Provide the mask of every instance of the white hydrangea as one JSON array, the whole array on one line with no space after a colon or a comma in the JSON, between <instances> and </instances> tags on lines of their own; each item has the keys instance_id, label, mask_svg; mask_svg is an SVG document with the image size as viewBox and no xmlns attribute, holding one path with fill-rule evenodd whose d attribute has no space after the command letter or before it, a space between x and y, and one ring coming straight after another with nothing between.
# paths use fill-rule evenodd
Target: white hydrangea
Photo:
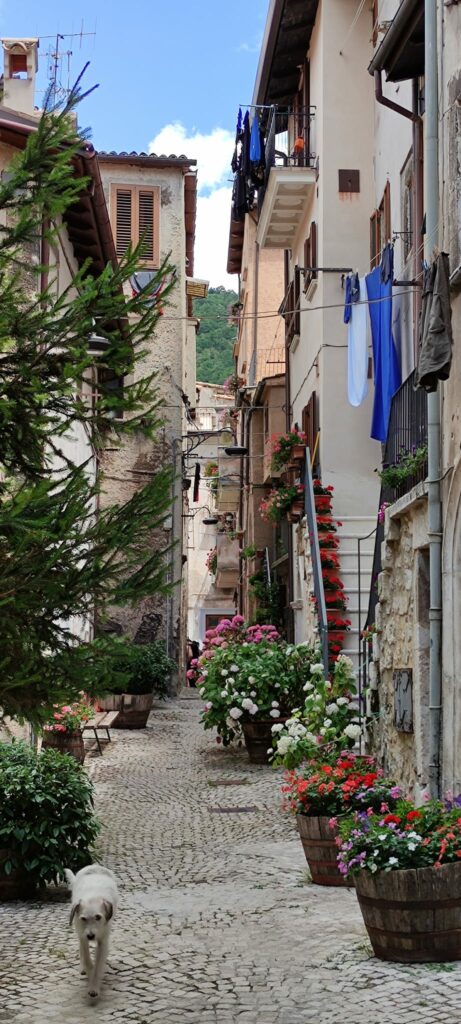
<instances>
[{"instance_id":1,"label":"white hydrangea","mask_svg":"<svg viewBox=\"0 0 461 1024\"><path fill-rule=\"evenodd\" d=\"M253 706L253 702L251 698L247 697L242 700L242 707L246 710L250 710Z\"/></svg>"},{"instance_id":2,"label":"white hydrangea","mask_svg":"<svg viewBox=\"0 0 461 1024\"><path fill-rule=\"evenodd\" d=\"M272 701L271 707L272 706L274 708L278 708L279 706L279 702L277 701Z\"/></svg>"},{"instance_id":3,"label":"white hydrangea","mask_svg":"<svg viewBox=\"0 0 461 1024\"><path fill-rule=\"evenodd\" d=\"M252 715L256 714L258 711L259 710L258 705L257 705L253 703L249 710L249 713Z\"/></svg>"},{"instance_id":4,"label":"white hydrangea","mask_svg":"<svg viewBox=\"0 0 461 1024\"><path fill-rule=\"evenodd\" d=\"M357 739L361 734L362 730L359 724L350 723L345 727L344 732L349 738L353 739Z\"/></svg>"},{"instance_id":5,"label":"white hydrangea","mask_svg":"<svg viewBox=\"0 0 461 1024\"><path fill-rule=\"evenodd\" d=\"M236 673L239 671L239 667L237 665L233 664L230 667L230 671L234 673Z\"/></svg>"},{"instance_id":6,"label":"white hydrangea","mask_svg":"<svg viewBox=\"0 0 461 1024\"><path fill-rule=\"evenodd\" d=\"M250 696L253 698L257 697L256 696L256 691L252 690L251 692L250 690ZM251 684L252 680L250 677L250 682Z\"/></svg>"},{"instance_id":7,"label":"white hydrangea","mask_svg":"<svg viewBox=\"0 0 461 1024\"><path fill-rule=\"evenodd\" d=\"M208 670L204 669L203 670L202 668L201 673L205 678L208 674Z\"/></svg>"},{"instance_id":8,"label":"white hydrangea","mask_svg":"<svg viewBox=\"0 0 461 1024\"><path fill-rule=\"evenodd\" d=\"M226 691L225 689L221 691L221 697L226 698L228 694L227 693L227 689Z\"/></svg>"},{"instance_id":9,"label":"white hydrangea","mask_svg":"<svg viewBox=\"0 0 461 1024\"><path fill-rule=\"evenodd\" d=\"M271 728L271 732L274 734L281 732L284 728L284 725L281 723L275 723Z\"/></svg>"},{"instance_id":10,"label":"white hydrangea","mask_svg":"<svg viewBox=\"0 0 461 1024\"><path fill-rule=\"evenodd\" d=\"M325 729L329 728L332 724L332 720L330 718L326 718L325 720L324 718L324 725Z\"/></svg>"},{"instance_id":11,"label":"white hydrangea","mask_svg":"<svg viewBox=\"0 0 461 1024\"><path fill-rule=\"evenodd\" d=\"M276 718L280 717L280 710L275 708L273 708L269 713L271 717Z\"/></svg>"},{"instance_id":12,"label":"white hydrangea","mask_svg":"<svg viewBox=\"0 0 461 1024\"><path fill-rule=\"evenodd\" d=\"M293 744L293 739L289 736L283 736L278 740L277 747L277 753L282 756L286 754Z\"/></svg>"},{"instance_id":13,"label":"white hydrangea","mask_svg":"<svg viewBox=\"0 0 461 1024\"><path fill-rule=\"evenodd\" d=\"M347 698L343 697L338 697L336 700L337 705L342 706L347 705L349 702Z\"/></svg>"},{"instance_id":14,"label":"white hydrangea","mask_svg":"<svg viewBox=\"0 0 461 1024\"><path fill-rule=\"evenodd\" d=\"M347 656L342 654L337 658L337 664L342 665L353 673L353 663L351 659Z\"/></svg>"},{"instance_id":15,"label":"white hydrangea","mask_svg":"<svg viewBox=\"0 0 461 1024\"><path fill-rule=\"evenodd\" d=\"M312 665L311 669L311 673L316 674L322 674L322 676L324 672L324 668L323 663L319 662Z\"/></svg>"},{"instance_id":16,"label":"white hydrangea","mask_svg":"<svg viewBox=\"0 0 461 1024\"><path fill-rule=\"evenodd\" d=\"M221 670L221 674L223 677L227 677L228 675L228 670L224 669Z\"/></svg>"},{"instance_id":17,"label":"white hydrangea","mask_svg":"<svg viewBox=\"0 0 461 1024\"><path fill-rule=\"evenodd\" d=\"M205 705L205 711L208 711L212 709L213 707L213 705L211 701L208 701Z\"/></svg>"},{"instance_id":18,"label":"white hydrangea","mask_svg":"<svg viewBox=\"0 0 461 1024\"><path fill-rule=\"evenodd\" d=\"M305 683L303 687L304 692L309 692L313 690L314 688L313 684L309 681Z\"/></svg>"},{"instance_id":19,"label":"white hydrangea","mask_svg":"<svg viewBox=\"0 0 461 1024\"><path fill-rule=\"evenodd\" d=\"M350 711L358 711L359 709L359 705L357 701L356 700L352 700L351 702L350 700L348 707Z\"/></svg>"},{"instance_id":20,"label":"white hydrangea","mask_svg":"<svg viewBox=\"0 0 461 1024\"><path fill-rule=\"evenodd\" d=\"M249 684L254 684L256 680L255 681L255 677L251 676L250 676L248 680Z\"/></svg>"},{"instance_id":21,"label":"white hydrangea","mask_svg":"<svg viewBox=\"0 0 461 1024\"><path fill-rule=\"evenodd\" d=\"M327 714L330 715L335 714L339 710L338 707L337 703L333 702L333 703L327 705L325 709Z\"/></svg>"},{"instance_id":22,"label":"white hydrangea","mask_svg":"<svg viewBox=\"0 0 461 1024\"><path fill-rule=\"evenodd\" d=\"M241 709L237 707L235 707L230 709L229 713L232 719L236 721L237 720L241 717L243 713Z\"/></svg>"}]
</instances>

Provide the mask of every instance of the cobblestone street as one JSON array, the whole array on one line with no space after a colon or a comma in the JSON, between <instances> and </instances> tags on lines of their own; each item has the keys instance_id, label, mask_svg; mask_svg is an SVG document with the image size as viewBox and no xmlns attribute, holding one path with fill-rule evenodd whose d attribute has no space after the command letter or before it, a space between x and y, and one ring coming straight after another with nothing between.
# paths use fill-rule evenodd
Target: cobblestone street
<instances>
[{"instance_id":1,"label":"cobblestone street","mask_svg":"<svg viewBox=\"0 0 461 1024\"><path fill-rule=\"evenodd\" d=\"M236 755L223 751L198 725L198 702L189 696L156 708L147 731L115 732L102 758L92 757L87 762L96 785L98 812L105 825L100 847L101 859L118 874L122 901L113 932L105 984L97 1007L88 1005L84 980L80 980L76 936L68 927L69 904L63 891L29 904L3 904L0 908L1 983L0 1024L113 1022L143 1024L186 1022L193 1024L333 1024L345 1021L349 1024L460 1024L461 965L402 966L386 964L373 959L353 890L322 889L309 884L303 852L292 821L280 812L279 777L269 768L248 765L245 752Z\"/></svg>"}]
</instances>

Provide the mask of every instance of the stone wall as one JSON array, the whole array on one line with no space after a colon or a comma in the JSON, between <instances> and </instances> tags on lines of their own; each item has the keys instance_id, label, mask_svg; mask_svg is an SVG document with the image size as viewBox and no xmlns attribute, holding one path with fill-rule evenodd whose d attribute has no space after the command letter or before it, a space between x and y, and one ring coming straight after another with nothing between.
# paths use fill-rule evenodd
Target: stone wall
<instances>
[{"instance_id":1,"label":"stone wall","mask_svg":"<svg viewBox=\"0 0 461 1024\"><path fill-rule=\"evenodd\" d=\"M379 603L376 614L377 638L370 675L371 691L367 709L371 714L368 733L370 745L386 769L407 792L411 792L418 798L427 785L428 739L429 618L428 610L429 590L428 569L427 506L424 484L420 484L390 507L386 512L385 537L382 549L382 570L378 578ZM400 669L411 669L412 675L413 730L408 733L397 727L395 719L395 672Z\"/></svg>"}]
</instances>

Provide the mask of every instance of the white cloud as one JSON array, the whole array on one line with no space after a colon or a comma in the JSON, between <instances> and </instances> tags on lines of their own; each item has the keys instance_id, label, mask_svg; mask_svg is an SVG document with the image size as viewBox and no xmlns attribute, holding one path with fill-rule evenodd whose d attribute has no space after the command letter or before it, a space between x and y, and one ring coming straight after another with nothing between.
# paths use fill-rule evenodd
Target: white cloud
<instances>
[{"instance_id":1,"label":"white cloud","mask_svg":"<svg viewBox=\"0 0 461 1024\"><path fill-rule=\"evenodd\" d=\"M238 280L236 275L229 276L226 271L230 221L232 189L228 187L222 187L212 191L209 196L199 196L197 207L197 222L195 252L195 263L194 274L199 278L209 280L211 286L223 285L237 290Z\"/></svg>"},{"instance_id":2,"label":"white cloud","mask_svg":"<svg viewBox=\"0 0 461 1024\"><path fill-rule=\"evenodd\" d=\"M149 152L160 154L184 154L192 159L197 159L199 190L216 187L225 179L231 177L230 163L232 158L235 136L229 131L216 127L210 133L206 135L194 130L189 134L184 126L180 122L165 125L149 144Z\"/></svg>"}]
</instances>

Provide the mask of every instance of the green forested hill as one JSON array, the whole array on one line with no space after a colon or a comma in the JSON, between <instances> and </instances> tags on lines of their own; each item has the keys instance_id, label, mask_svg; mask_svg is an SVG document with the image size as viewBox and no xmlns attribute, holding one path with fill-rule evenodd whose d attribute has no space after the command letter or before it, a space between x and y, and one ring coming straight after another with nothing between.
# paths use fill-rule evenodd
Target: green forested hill
<instances>
[{"instance_id":1,"label":"green forested hill","mask_svg":"<svg viewBox=\"0 0 461 1024\"><path fill-rule=\"evenodd\" d=\"M234 372L234 363L232 355L232 351L237 331L235 326L227 322L228 309L238 298L235 292L225 289L222 285L215 288L210 288L206 299L195 299L194 304L194 315L201 319L200 329L197 338L197 379L204 382L221 383Z\"/></svg>"}]
</instances>

